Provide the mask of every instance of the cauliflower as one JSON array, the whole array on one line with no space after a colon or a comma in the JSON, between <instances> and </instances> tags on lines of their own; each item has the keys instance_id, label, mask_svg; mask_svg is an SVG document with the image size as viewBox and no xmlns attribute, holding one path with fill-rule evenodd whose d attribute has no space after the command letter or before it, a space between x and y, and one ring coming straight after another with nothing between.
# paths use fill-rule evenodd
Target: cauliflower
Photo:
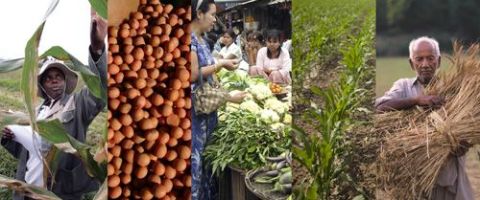
<instances>
[{"instance_id":1,"label":"cauliflower","mask_svg":"<svg viewBox=\"0 0 480 200\"><path fill-rule=\"evenodd\" d=\"M287 124L291 124L292 122L292 116L289 114L285 114L284 118L283 119L283 123Z\"/></svg>"},{"instance_id":2,"label":"cauliflower","mask_svg":"<svg viewBox=\"0 0 480 200\"><path fill-rule=\"evenodd\" d=\"M281 115L282 115L288 111L289 109L289 105L280 101L275 98L270 98L265 101L264 106L265 109L270 109L276 112Z\"/></svg>"},{"instance_id":3,"label":"cauliflower","mask_svg":"<svg viewBox=\"0 0 480 200\"><path fill-rule=\"evenodd\" d=\"M248 100L243 102L240 104L240 109L245 110L251 112L255 114L258 114L261 110L262 108L257 104L253 101L252 100Z\"/></svg>"},{"instance_id":4,"label":"cauliflower","mask_svg":"<svg viewBox=\"0 0 480 200\"><path fill-rule=\"evenodd\" d=\"M248 100L253 101L254 99L254 98L252 94L250 93L246 93L244 100L245 101L250 101Z\"/></svg>"},{"instance_id":5,"label":"cauliflower","mask_svg":"<svg viewBox=\"0 0 480 200\"><path fill-rule=\"evenodd\" d=\"M271 124L270 127L273 131L278 132L282 132L284 130L285 126L285 124L279 122L277 123Z\"/></svg>"},{"instance_id":6,"label":"cauliflower","mask_svg":"<svg viewBox=\"0 0 480 200\"><path fill-rule=\"evenodd\" d=\"M236 76L238 77L242 80L248 78L248 73L246 71L240 70L236 70L235 73Z\"/></svg>"},{"instance_id":7,"label":"cauliflower","mask_svg":"<svg viewBox=\"0 0 480 200\"><path fill-rule=\"evenodd\" d=\"M280 117L279 116L275 111L269 109L265 109L261 111L260 116L261 120L268 124L272 124L280 121Z\"/></svg>"},{"instance_id":8,"label":"cauliflower","mask_svg":"<svg viewBox=\"0 0 480 200\"><path fill-rule=\"evenodd\" d=\"M218 120L222 122L224 122L226 119L226 114L221 114L223 115L219 115Z\"/></svg>"},{"instance_id":9,"label":"cauliflower","mask_svg":"<svg viewBox=\"0 0 480 200\"><path fill-rule=\"evenodd\" d=\"M228 102L226 105L225 111L226 113L230 113L238 111L239 107L239 105L237 104Z\"/></svg>"},{"instance_id":10,"label":"cauliflower","mask_svg":"<svg viewBox=\"0 0 480 200\"><path fill-rule=\"evenodd\" d=\"M261 84L257 84L259 85L254 85L250 86L249 91L256 99L260 101L270 97L272 96L272 93L270 89L267 85Z\"/></svg>"}]
</instances>

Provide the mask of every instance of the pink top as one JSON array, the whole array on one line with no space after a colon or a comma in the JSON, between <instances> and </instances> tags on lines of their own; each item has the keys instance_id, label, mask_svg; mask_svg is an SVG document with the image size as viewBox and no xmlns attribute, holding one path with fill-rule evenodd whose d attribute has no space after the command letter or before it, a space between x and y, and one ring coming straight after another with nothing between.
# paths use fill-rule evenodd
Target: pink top
<instances>
[{"instance_id":1,"label":"pink top","mask_svg":"<svg viewBox=\"0 0 480 200\"><path fill-rule=\"evenodd\" d=\"M270 59L267 55L267 47L262 47L262 48L258 50L256 61L256 66L259 67L263 68L264 70L268 67L275 68L273 69L278 70L280 71L282 75L287 76L291 70L291 66L292 62L289 53L285 50L281 48L281 52L278 58Z\"/></svg>"}]
</instances>

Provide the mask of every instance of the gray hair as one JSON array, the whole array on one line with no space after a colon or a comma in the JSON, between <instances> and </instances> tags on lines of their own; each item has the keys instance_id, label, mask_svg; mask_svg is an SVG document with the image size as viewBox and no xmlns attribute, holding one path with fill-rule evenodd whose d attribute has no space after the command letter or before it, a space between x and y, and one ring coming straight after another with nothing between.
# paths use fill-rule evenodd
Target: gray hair
<instances>
[{"instance_id":1,"label":"gray hair","mask_svg":"<svg viewBox=\"0 0 480 200\"><path fill-rule=\"evenodd\" d=\"M409 45L409 58L413 60L414 59L413 56L414 51L418 44L422 42L426 42L430 44L431 45L433 49L433 53L436 58L439 58L440 56L440 51L438 41L433 38L427 37L428 36L423 36L412 40Z\"/></svg>"}]
</instances>

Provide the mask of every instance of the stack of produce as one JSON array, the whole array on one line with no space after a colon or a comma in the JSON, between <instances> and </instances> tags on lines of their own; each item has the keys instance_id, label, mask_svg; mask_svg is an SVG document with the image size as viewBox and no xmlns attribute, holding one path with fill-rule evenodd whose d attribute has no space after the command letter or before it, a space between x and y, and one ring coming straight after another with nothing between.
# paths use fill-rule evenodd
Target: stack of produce
<instances>
[{"instance_id":1,"label":"stack of produce","mask_svg":"<svg viewBox=\"0 0 480 200\"><path fill-rule=\"evenodd\" d=\"M222 171L226 166L231 165L243 169L253 169L262 166L266 163L265 157L278 155L290 148L291 140L289 131L292 118L288 112L291 105L287 102L283 102L274 97L266 81L261 79L251 78L243 72L238 71L236 72L225 72L220 74L220 81L225 88L245 90L248 94L245 100L240 104L228 103L219 113L219 121L218 126L212 136L212 140L208 145L204 153L206 160L212 164L214 172Z\"/></svg>"},{"instance_id":2,"label":"stack of produce","mask_svg":"<svg viewBox=\"0 0 480 200\"><path fill-rule=\"evenodd\" d=\"M174 8L171 4L164 5L158 0L141 0L137 12L131 13L130 18L123 21L119 27L109 27L108 78L108 85L109 108L108 117L109 122L108 137L108 183L109 199L190 199L191 176L189 168L191 151L190 145L191 137L191 130L190 111L191 106L190 91L190 28L191 12L189 7L180 7Z\"/></svg>"}]
</instances>

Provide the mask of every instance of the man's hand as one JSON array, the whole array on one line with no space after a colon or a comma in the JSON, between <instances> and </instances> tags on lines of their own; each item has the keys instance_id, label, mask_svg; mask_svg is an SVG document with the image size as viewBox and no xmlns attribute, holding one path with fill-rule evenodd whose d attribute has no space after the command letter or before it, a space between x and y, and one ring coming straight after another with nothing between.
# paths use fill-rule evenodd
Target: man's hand
<instances>
[{"instance_id":1,"label":"man's hand","mask_svg":"<svg viewBox=\"0 0 480 200\"><path fill-rule=\"evenodd\" d=\"M92 8L91 10L91 30L90 35L92 51L95 53L100 52L102 52L105 47L105 43L104 41L107 35L107 21L103 19L99 16L97 14Z\"/></svg>"},{"instance_id":2,"label":"man's hand","mask_svg":"<svg viewBox=\"0 0 480 200\"><path fill-rule=\"evenodd\" d=\"M5 127L2 131L3 135L2 136L3 139L10 140L14 138L14 135L12 131L7 127Z\"/></svg>"},{"instance_id":3,"label":"man's hand","mask_svg":"<svg viewBox=\"0 0 480 200\"><path fill-rule=\"evenodd\" d=\"M444 103L444 99L443 98L439 96L431 95L427 96L421 95L416 98L416 104L420 106L428 107L433 108L437 108L441 107Z\"/></svg>"}]
</instances>

